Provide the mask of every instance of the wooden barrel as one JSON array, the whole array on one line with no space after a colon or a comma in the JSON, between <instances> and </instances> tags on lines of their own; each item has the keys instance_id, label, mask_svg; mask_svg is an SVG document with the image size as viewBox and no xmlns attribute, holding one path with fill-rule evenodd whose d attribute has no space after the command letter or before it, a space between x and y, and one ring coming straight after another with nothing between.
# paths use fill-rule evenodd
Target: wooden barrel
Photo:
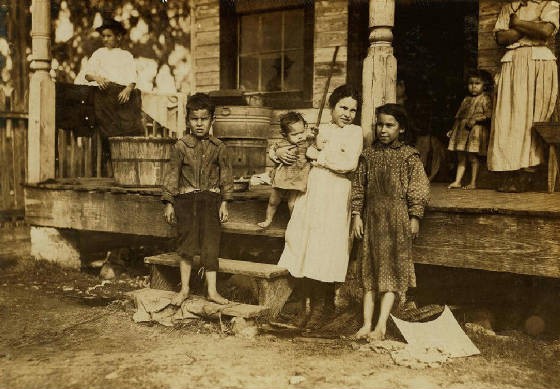
<instances>
[{"instance_id":1,"label":"wooden barrel","mask_svg":"<svg viewBox=\"0 0 560 389\"><path fill-rule=\"evenodd\" d=\"M215 114L216 118L213 127L213 135L219 138L258 139L267 139L270 134L270 126L272 109L267 107L247 106L217 106Z\"/></svg>"},{"instance_id":2,"label":"wooden barrel","mask_svg":"<svg viewBox=\"0 0 560 389\"><path fill-rule=\"evenodd\" d=\"M218 106L216 109L216 118L213 127L213 135L219 138L226 143L231 158L234 178L247 177L257 173L261 173L265 171L266 164L267 140L270 135L270 126L272 109L267 107L253 106Z\"/></svg>"},{"instance_id":3,"label":"wooden barrel","mask_svg":"<svg viewBox=\"0 0 560 389\"><path fill-rule=\"evenodd\" d=\"M241 177L249 177L254 174L265 172L266 163L267 145L267 139L238 139L222 138L221 140L226 144L232 163L233 176L236 178Z\"/></svg>"},{"instance_id":4,"label":"wooden barrel","mask_svg":"<svg viewBox=\"0 0 560 389\"><path fill-rule=\"evenodd\" d=\"M119 185L136 187L141 186L148 186L153 187L162 185L166 165L170 158L171 147L177 140L170 138L142 137L110 137L111 160L113 169L114 178Z\"/></svg>"}]
</instances>

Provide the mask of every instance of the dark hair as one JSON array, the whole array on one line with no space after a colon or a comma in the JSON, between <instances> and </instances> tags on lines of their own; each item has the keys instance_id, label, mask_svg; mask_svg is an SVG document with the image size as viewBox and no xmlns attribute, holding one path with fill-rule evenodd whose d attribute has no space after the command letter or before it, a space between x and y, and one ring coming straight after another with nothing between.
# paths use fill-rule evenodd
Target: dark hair
<instances>
[{"instance_id":1,"label":"dark hair","mask_svg":"<svg viewBox=\"0 0 560 389\"><path fill-rule=\"evenodd\" d=\"M190 111L205 109L208 110L211 117L214 117L215 109L215 105L208 94L199 92L194 94L188 98L186 106L186 118L188 119Z\"/></svg>"},{"instance_id":2,"label":"dark hair","mask_svg":"<svg viewBox=\"0 0 560 389\"><path fill-rule=\"evenodd\" d=\"M289 111L280 117L280 127L282 136L287 136L290 131L290 125L299 122L303 122L305 126L307 123L301 113L293 111Z\"/></svg>"},{"instance_id":3,"label":"dark hair","mask_svg":"<svg viewBox=\"0 0 560 389\"><path fill-rule=\"evenodd\" d=\"M122 23L119 22L114 19L108 18L110 19L103 19L102 23L103 24L95 29L98 33L100 33L101 34L103 30L107 29L112 30L115 35L119 36L123 36L126 32L126 30Z\"/></svg>"},{"instance_id":4,"label":"dark hair","mask_svg":"<svg viewBox=\"0 0 560 389\"><path fill-rule=\"evenodd\" d=\"M333 109L340 100L347 97L350 97L357 101L357 108L359 112L361 104L361 97L359 91L349 84L344 84L334 89L328 100L330 109Z\"/></svg>"},{"instance_id":5,"label":"dark hair","mask_svg":"<svg viewBox=\"0 0 560 389\"><path fill-rule=\"evenodd\" d=\"M400 128L404 130L403 138L400 140L404 140L407 144L407 138L406 134L409 133L409 122L408 115L405 108L401 105L393 103L390 103L377 107L375 112L377 116L381 114L392 115L398 123Z\"/></svg>"},{"instance_id":6,"label":"dark hair","mask_svg":"<svg viewBox=\"0 0 560 389\"><path fill-rule=\"evenodd\" d=\"M478 78L483 82L484 86L484 92L488 92L492 91L494 82L492 76L488 71L480 69L473 69L469 71L468 70L466 79L467 83L470 78Z\"/></svg>"}]
</instances>

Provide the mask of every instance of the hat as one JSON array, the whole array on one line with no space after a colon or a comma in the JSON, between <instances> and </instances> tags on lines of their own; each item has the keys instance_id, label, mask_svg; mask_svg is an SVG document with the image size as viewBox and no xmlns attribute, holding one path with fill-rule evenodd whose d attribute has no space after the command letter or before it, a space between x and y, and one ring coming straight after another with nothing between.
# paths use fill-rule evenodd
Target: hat
<instances>
[{"instance_id":1,"label":"hat","mask_svg":"<svg viewBox=\"0 0 560 389\"><path fill-rule=\"evenodd\" d=\"M104 19L102 25L96 28L95 30L100 33L104 30L106 29L110 29L111 30L118 35L122 35L126 33L126 30L122 24L114 19Z\"/></svg>"}]
</instances>

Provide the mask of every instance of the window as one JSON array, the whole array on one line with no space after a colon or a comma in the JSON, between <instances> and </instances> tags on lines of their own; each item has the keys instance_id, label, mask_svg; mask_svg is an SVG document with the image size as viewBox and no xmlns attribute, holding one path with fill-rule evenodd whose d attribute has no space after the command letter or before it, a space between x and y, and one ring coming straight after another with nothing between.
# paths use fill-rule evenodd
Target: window
<instances>
[{"instance_id":1,"label":"window","mask_svg":"<svg viewBox=\"0 0 560 389\"><path fill-rule=\"evenodd\" d=\"M222 72L221 89L242 89L248 92L257 92L263 94L266 105L278 108L303 107L311 105L312 95L313 60L313 24L312 1L307 6L303 1L283 0L254 2L242 1L234 2L235 9L221 11L221 65ZM237 39L223 39L228 31ZM233 5L229 2L222 2L222 8Z\"/></svg>"}]
</instances>

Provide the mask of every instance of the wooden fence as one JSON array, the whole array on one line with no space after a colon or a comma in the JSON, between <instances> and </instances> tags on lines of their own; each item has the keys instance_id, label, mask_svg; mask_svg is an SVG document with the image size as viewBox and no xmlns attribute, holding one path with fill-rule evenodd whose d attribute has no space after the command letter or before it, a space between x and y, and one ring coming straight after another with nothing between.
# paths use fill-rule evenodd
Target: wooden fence
<instances>
[{"instance_id":1,"label":"wooden fence","mask_svg":"<svg viewBox=\"0 0 560 389\"><path fill-rule=\"evenodd\" d=\"M6 217L10 218L23 216L24 206L24 198L23 185L26 175L27 145L27 125L28 117L27 113L0 112L0 217Z\"/></svg>"}]
</instances>

